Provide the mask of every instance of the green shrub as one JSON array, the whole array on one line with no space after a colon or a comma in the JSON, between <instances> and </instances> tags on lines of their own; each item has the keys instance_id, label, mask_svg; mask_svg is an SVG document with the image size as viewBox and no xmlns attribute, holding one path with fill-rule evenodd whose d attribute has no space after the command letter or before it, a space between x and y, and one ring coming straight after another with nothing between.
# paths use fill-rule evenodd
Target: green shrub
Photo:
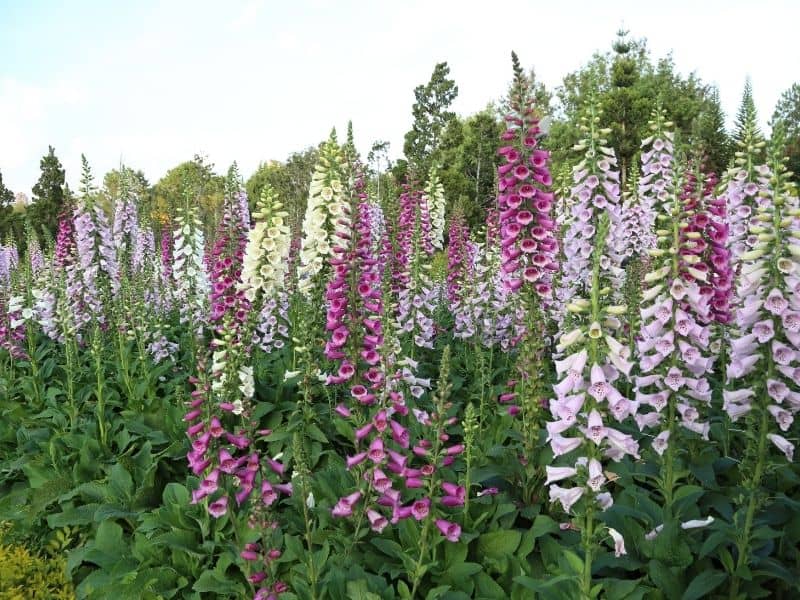
<instances>
[{"instance_id":1,"label":"green shrub","mask_svg":"<svg viewBox=\"0 0 800 600\"><path fill-rule=\"evenodd\" d=\"M75 596L72 584L66 576L65 561L61 558L45 558L31 552L23 546L14 544L5 544L2 535L3 531L0 527L0 600L74 600Z\"/></svg>"}]
</instances>

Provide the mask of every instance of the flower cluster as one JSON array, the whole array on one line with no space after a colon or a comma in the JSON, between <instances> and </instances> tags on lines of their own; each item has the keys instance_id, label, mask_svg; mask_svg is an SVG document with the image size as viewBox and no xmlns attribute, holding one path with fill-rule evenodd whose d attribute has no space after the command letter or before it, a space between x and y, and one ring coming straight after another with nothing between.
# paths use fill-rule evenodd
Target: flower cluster
<instances>
[{"instance_id":1,"label":"flower cluster","mask_svg":"<svg viewBox=\"0 0 800 600\"><path fill-rule=\"evenodd\" d=\"M705 376L712 369L713 361L706 353L709 343L709 328L706 323L709 297L700 285L706 278L706 266L700 259L705 247L699 227L709 219L699 208L704 189L699 175L694 175L685 186L679 169L673 167L671 142L664 142L660 164L672 174L672 181L666 181L654 205L657 216L657 247L649 251L653 258L652 269L643 279L649 287L643 291L640 336L637 345L637 355L640 374L636 379L636 400L639 405L652 409L635 416L639 427L661 427L662 431L652 440L653 449L662 456L675 436L674 425L679 414L681 425L708 438L709 424L701 419L711 401L711 389ZM655 129L654 141L672 139L668 131Z\"/></svg>"},{"instance_id":2,"label":"flower cluster","mask_svg":"<svg viewBox=\"0 0 800 600\"><path fill-rule=\"evenodd\" d=\"M621 387L631 371L630 351L613 336L621 324L617 316L625 312L626 307L610 304L612 289L610 283L618 276L619 266L608 253L607 243L617 239L611 228L618 226L619 174L614 168L616 161L613 151L604 146L603 131L598 128L599 110L591 104L582 126L587 137L579 146L586 154L575 170L573 218L565 238L566 271L575 281L564 281L566 308L575 327L560 336L556 351L568 354L554 363L559 382L553 386L555 396L549 406L553 420L547 424L547 439L557 460L577 452L579 457L569 459L569 464L549 468L550 499L569 512L578 500L589 494L584 506L585 528L591 532L594 507L607 508L611 503L611 496L604 488L606 480L602 466L604 458L618 461L627 455L639 458L638 444L632 436L608 425L611 419L621 422L636 413L636 404L622 394ZM565 488L555 483L567 479L576 479L576 486Z\"/></svg>"},{"instance_id":3,"label":"flower cluster","mask_svg":"<svg viewBox=\"0 0 800 600\"><path fill-rule=\"evenodd\" d=\"M429 207L430 219L430 242L434 249L442 249L445 226L445 215L446 201L444 193L444 187L439 177L437 168L435 166L430 169L428 180L425 186L424 194L425 198L425 204Z\"/></svg>"},{"instance_id":4,"label":"flower cluster","mask_svg":"<svg viewBox=\"0 0 800 600\"><path fill-rule=\"evenodd\" d=\"M534 108L528 79L516 64L514 81L509 104L512 111L505 117L506 129L501 136L505 145L497 150L505 162L498 169L498 207L500 211L502 259L501 270L505 276L504 283L512 292L520 289L524 282L530 284L539 297L550 298L552 291L552 275L558 268L556 257L558 246L554 233L556 225L552 215L554 196L549 190L552 180L548 166L549 152L538 148L540 132L539 119Z\"/></svg>"},{"instance_id":5,"label":"flower cluster","mask_svg":"<svg viewBox=\"0 0 800 600\"><path fill-rule=\"evenodd\" d=\"M800 300L800 229L797 218L800 214L797 198L788 191L785 169L776 151L769 165L758 168L760 188L757 207L750 221L750 233L757 238L753 248L739 255L741 266L738 294L742 302L736 313L735 323L740 335L732 339L727 375L728 386L724 393L724 408L734 422L745 415L755 414L756 435L766 436L789 460L793 459L794 446L779 433L769 432L765 422L769 417L783 434L789 429L800 406Z\"/></svg>"},{"instance_id":6,"label":"flower cluster","mask_svg":"<svg viewBox=\"0 0 800 600\"><path fill-rule=\"evenodd\" d=\"M344 160L340 149L333 136L323 145L310 185L308 201L302 228L303 236L299 255L300 263L298 267L298 290L308 297L318 285L317 276L322 270L327 256L331 255L334 232L341 230L346 231L349 225L338 222L343 218L347 202L343 194Z\"/></svg>"},{"instance_id":7,"label":"flower cluster","mask_svg":"<svg viewBox=\"0 0 800 600\"><path fill-rule=\"evenodd\" d=\"M247 235L247 243L244 255L241 280L237 284L249 302L254 302L260 291L265 299L273 299L284 287L288 269L288 257L291 240L291 234L286 220L288 216L276 194L268 183L263 188L254 213L255 224Z\"/></svg>"}]
</instances>

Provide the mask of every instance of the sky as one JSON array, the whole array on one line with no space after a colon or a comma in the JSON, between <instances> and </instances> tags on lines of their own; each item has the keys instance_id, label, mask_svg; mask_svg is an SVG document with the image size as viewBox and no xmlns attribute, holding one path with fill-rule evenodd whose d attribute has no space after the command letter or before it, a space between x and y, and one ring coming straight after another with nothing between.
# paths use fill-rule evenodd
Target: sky
<instances>
[{"instance_id":1,"label":"sky","mask_svg":"<svg viewBox=\"0 0 800 600\"><path fill-rule=\"evenodd\" d=\"M372 1L324 0L139 1L75 0L71 2L0 0L0 171L8 188L28 195L39 174L39 161L51 144L66 169L68 184L76 190L80 174L80 154L85 153L97 177L122 163L142 171L154 183L170 168L201 152L223 173L234 159L246 178L265 160L280 160L325 138L334 125L343 135L348 120L352 119L358 148L365 154L374 140L390 140L392 157L401 155L404 133L410 128L414 87L427 82L437 62L447 61L460 90L453 109L461 115L472 114L503 95L511 78L510 55L512 48L551 90L590 59L594 51L607 51L621 25L635 38L646 38L654 59L671 53L679 73L694 73L719 88L722 104L732 124L746 76L750 75L761 122L764 128L781 93L799 79L800 45L796 41L800 2L772 0L753 2L734 0L669 0L665 2L569 0L488 2L417 0Z\"/></svg>"}]
</instances>

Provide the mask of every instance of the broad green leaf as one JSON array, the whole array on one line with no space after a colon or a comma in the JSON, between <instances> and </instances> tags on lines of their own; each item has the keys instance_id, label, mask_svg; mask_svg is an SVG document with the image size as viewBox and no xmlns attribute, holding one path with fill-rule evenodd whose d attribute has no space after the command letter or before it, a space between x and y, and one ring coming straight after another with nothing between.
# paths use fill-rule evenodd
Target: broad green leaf
<instances>
[{"instance_id":1,"label":"broad green leaf","mask_svg":"<svg viewBox=\"0 0 800 600\"><path fill-rule=\"evenodd\" d=\"M681 600L696 600L707 597L709 593L723 583L727 578L726 574L718 571L706 570L701 573L696 577L692 581L684 593Z\"/></svg>"},{"instance_id":2,"label":"broad green leaf","mask_svg":"<svg viewBox=\"0 0 800 600\"><path fill-rule=\"evenodd\" d=\"M522 537L520 532L516 530L501 531L488 532L480 536L478 540L478 551L479 555L495 559L505 558L513 554L519 545Z\"/></svg>"}]
</instances>

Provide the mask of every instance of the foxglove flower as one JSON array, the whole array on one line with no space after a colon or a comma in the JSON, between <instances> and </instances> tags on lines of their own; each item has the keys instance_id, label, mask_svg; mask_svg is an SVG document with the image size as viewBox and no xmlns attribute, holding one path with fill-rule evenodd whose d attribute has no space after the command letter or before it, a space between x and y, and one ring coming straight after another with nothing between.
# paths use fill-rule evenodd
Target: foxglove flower
<instances>
[{"instance_id":1,"label":"foxglove flower","mask_svg":"<svg viewBox=\"0 0 800 600\"><path fill-rule=\"evenodd\" d=\"M509 105L511 110L505 118L506 130L501 136L504 144L497 150L504 162L498 169L498 201L501 241L501 270L505 287L513 292L525 285L531 287L540 298L552 297L552 274L559 269L556 260L558 244L554 234L556 225L553 215L554 194L550 190L552 179L549 169L549 152L538 147L541 134L537 113L534 108L530 82L515 61L514 76Z\"/></svg>"},{"instance_id":2,"label":"foxglove flower","mask_svg":"<svg viewBox=\"0 0 800 600\"><path fill-rule=\"evenodd\" d=\"M425 201L429 209L430 221L430 242L433 248L441 250L443 247L443 241L445 225L445 215L446 201L444 193L444 187L440 180L436 166L430 169L428 180L424 189Z\"/></svg>"},{"instance_id":3,"label":"foxglove flower","mask_svg":"<svg viewBox=\"0 0 800 600\"><path fill-rule=\"evenodd\" d=\"M800 387L798 379L800 360L800 227L797 218L800 212L797 197L792 195L780 154L782 148L778 145L771 152L770 165L759 168L759 184L758 203L750 219L750 232L757 239L751 249L739 255L740 269L738 292L741 302L736 312L735 325L739 334L732 337L726 389L723 393L725 408L733 421L755 411L754 424L760 422L756 436L768 435L773 427L785 432L790 427L793 416L800 408ZM766 420L774 422L771 428L763 429ZM787 457L792 455L779 445Z\"/></svg>"},{"instance_id":4,"label":"foxglove flower","mask_svg":"<svg viewBox=\"0 0 800 600\"><path fill-rule=\"evenodd\" d=\"M637 423L641 427L663 427L652 443L653 450L661 456L676 442L676 424L707 437L708 425L701 420L711 402L711 389L705 375L711 371L713 362L708 355L709 335L709 303L711 291L707 284L709 268L703 260L706 248L702 233L711 221L703 209L703 200L713 187L713 178L709 181L698 167L685 182L673 164L671 144L663 143L658 164L673 177L663 184L654 200L653 209L658 216L657 229L657 246L649 251L652 257L651 270L643 279L648 287L644 292L641 310L641 329L637 344L637 356L641 374L636 379L636 401L642 408ZM657 113L651 124L653 135L645 141L655 146L658 140L671 140L672 136L665 128L664 116ZM674 461L672 452L663 457L665 462ZM664 493L671 498L671 488Z\"/></svg>"},{"instance_id":5,"label":"foxglove flower","mask_svg":"<svg viewBox=\"0 0 800 600\"><path fill-rule=\"evenodd\" d=\"M602 466L605 459L619 462L626 454L638 459L638 445L634 439L613 426L613 421L622 421L636 414L637 404L624 396L624 385L631 371L630 350L615 337L620 329L619 315L626 309L612 303L612 284L619 275L619 247L608 247L620 237L612 235L613 228L619 225L619 175L614 166L617 162L602 136L608 132L599 129L599 109L592 103L581 124L588 137L577 146L585 151L585 158L575 169L573 218L565 238L565 277L579 279L562 281L561 292L567 300L565 325L569 327L558 339L557 349L563 358L555 362L558 382L553 387L556 396L548 403L553 421L547 424L548 440L558 460L557 467L575 469L575 475L563 478L572 486L550 485L551 500L560 502L566 513L575 506L578 520L591 520L593 512L584 510L588 503L608 507ZM583 523L583 527L592 530L592 523Z\"/></svg>"},{"instance_id":6,"label":"foxglove flower","mask_svg":"<svg viewBox=\"0 0 800 600\"><path fill-rule=\"evenodd\" d=\"M347 201L343 194L344 168L344 159L341 151L333 136L323 145L310 185L308 202L302 227L303 235L299 255L298 278L298 289L307 298L320 284L317 276L323 269L327 257L331 255L334 240L333 236L337 232L346 234L350 226L349 217L345 213L347 206Z\"/></svg>"}]
</instances>

